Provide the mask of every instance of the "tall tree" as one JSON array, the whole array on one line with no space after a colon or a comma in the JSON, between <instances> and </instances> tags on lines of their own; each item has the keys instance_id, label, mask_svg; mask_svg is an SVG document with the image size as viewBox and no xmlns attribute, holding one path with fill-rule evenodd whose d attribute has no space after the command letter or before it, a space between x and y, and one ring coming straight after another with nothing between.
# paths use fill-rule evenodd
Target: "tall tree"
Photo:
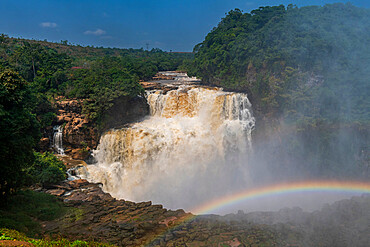
<instances>
[{"instance_id":1,"label":"tall tree","mask_svg":"<svg viewBox=\"0 0 370 247\"><path fill-rule=\"evenodd\" d=\"M32 96L27 83L18 73L10 70L0 71L0 171L0 197L5 197L21 186L23 177L22 174L23 169L32 164L33 158L33 149L40 137L39 125L35 116L31 112Z\"/></svg>"}]
</instances>

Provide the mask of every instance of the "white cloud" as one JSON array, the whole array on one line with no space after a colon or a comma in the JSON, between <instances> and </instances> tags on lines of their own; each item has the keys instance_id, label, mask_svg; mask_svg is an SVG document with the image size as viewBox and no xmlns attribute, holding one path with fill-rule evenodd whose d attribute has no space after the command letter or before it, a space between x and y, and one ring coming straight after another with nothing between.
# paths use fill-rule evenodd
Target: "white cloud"
<instances>
[{"instance_id":1,"label":"white cloud","mask_svg":"<svg viewBox=\"0 0 370 247\"><path fill-rule=\"evenodd\" d=\"M53 28L57 27L57 24L53 22L44 22L40 23L40 26L46 28Z\"/></svg>"},{"instance_id":2,"label":"white cloud","mask_svg":"<svg viewBox=\"0 0 370 247\"><path fill-rule=\"evenodd\" d=\"M85 35L94 35L98 36L102 35L106 33L107 32L101 29L96 29L95 31L91 31L89 30L84 32Z\"/></svg>"}]
</instances>

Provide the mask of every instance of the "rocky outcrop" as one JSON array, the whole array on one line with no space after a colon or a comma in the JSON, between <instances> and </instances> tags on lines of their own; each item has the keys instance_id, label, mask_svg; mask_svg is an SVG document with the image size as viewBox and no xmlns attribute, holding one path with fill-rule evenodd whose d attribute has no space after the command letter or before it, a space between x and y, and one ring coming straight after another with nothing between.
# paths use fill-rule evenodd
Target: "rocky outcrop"
<instances>
[{"instance_id":1,"label":"rocky outcrop","mask_svg":"<svg viewBox=\"0 0 370 247\"><path fill-rule=\"evenodd\" d=\"M108 194L103 192L100 184L94 184L82 179L71 181L66 181L47 189L41 189L42 191L56 196L64 202L68 209L63 217L53 221L42 223L45 234L50 235L55 234L73 240L82 240L106 242L120 246L232 246L236 247L245 246L285 246L278 238L276 232L265 226L253 225L243 222L235 223L225 222L220 216L212 215L195 217L190 213L186 213L181 209L175 211L164 209L162 205L153 205L150 201L137 203L123 200L116 200Z\"/></svg>"},{"instance_id":2,"label":"rocky outcrop","mask_svg":"<svg viewBox=\"0 0 370 247\"><path fill-rule=\"evenodd\" d=\"M151 79L154 80L172 80L176 77L170 75L166 75L159 73L158 73Z\"/></svg>"},{"instance_id":3,"label":"rocky outcrop","mask_svg":"<svg viewBox=\"0 0 370 247\"><path fill-rule=\"evenodd\" d=\"M117 200L113 198L107 193L103 192L100 184L96 184L90 183L82 179L71 181L66 181L54 186L50 189L41 189L47 193L56 196L62 200L69 209L67 214L63 218L56 221L48 222L44 222L43 226L45 233L50 234L56 233L74 241L78 239L113 243L120 246L140 246L150 242L156 236L161 234L183 219L192 215L180 210L173 211L164 209L162 205L152 205L151 201L138 203L122 200Z\"/></svg>"},{"instance_id":4,"label":"rocky outcrop","mask_svg":"<svg viewBox=\"0 0 370 247\"><path fill-rule=\"evenodd\" d=\"M123 96L116 99L110 109L106 111L98 128L97 123L89 119L82 111L83 103L87 100L71 99L67 99L63 97L56 98L54 104L57 111L57 118L53 125L59 125L63 126L63 146L65 153L74 159L83 160L89 156L91 150L96 148L98 144L100 136L103 132L109 129L122 127L126 124L138 121L149 114L149 107L145 98L138 96L133 98L125 96ZM49 138L44 138L41 140L39 145L42 150L46 150L48 145L50 145L52 137L52 132Z\"/></svg>"},{"instance_id":5,"label":"rocky outcrop","mask_svg":"<svg viewBox=\"0 0 370 247\"><path fill-rule=\"evenodd\" d=\"M63 145L66 154L71 155L75 159L85 159L89 154L90 149L95 149L98 143L98 132L95 123L88 119L86 115L82 114L82 108L83 100L71 99L67 99L60 97L55 100L55 105L57 109L57 119L55 125L63 125Z\"/></svg>"},{"instance_id":6,"label":"rocky outcrop","mask_svg":"<svg viewBox=\"0 0 370 247\"><path fill-rule=\"evenodd\" d=\"M56 196L63 201L67 209L67 213L61 218L51 221L42 223L45 234L54 234L73 240L85 240L111 243L120 246L232 246L236 247L247 246L347 246L368 246L368 224L370 217L368 210L370 203L370 196L365 194L325 205L322 209L312 212L305 212L299 208L285 208L275 212L255 212L245 213L241 210L236 214L229 214L224 216L214 215L205 215L195 216L180 209L175 211L165 209L160 205L153 205L150 201L137 203L129 201L113 199L108 193L103 192L101 184L94 184L82 179L66 181L48 188L39 190Z\"/></svg>"},{"instance_id":7,"label":"rocky outcrop","mask_svg":"<svg viewBox=\"0 0 370 247\"><path fill-rule=\"evenodd\" d=\"M53 221L47 221L41 222L45 235L61 236L71 240L82 240L106 242L120 246L231 246L235 247L250 246L347 246L368 246L368 231L370 196L366 195L358 196L343 200L330 205L326 205L322 210L309 213L297 208L289 209L285 208L277 212L259 212L245 213L241 210L236 214L229 214L224 216L214 215L201 215L197 217L180 209L175 211L165 209L160 205L153 205L150 201L137 203L123 200L117 200L102 191L101 184L94 184L82 179L71 181L65 181L46 189L40 188L36 190L51 194L62 200L67 208L65 215Z\"/></svg>"}]
</instances>

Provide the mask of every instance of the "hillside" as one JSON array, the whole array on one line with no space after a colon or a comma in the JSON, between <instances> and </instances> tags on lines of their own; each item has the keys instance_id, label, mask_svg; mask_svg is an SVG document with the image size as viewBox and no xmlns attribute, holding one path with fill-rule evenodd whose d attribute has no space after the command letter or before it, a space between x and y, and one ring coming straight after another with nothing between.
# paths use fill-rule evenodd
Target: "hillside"
<instances>
[{"instance_id":1,"label":"hillside","mask_svg":"<svg viewBox=\"0 0 370 247\"><path fill-rule=\"evenodd\" d=\"M237 9L230 11L212 31L208 34L203 42L194 47L195 59L193 65L189 70L195 75L202 78L205 83L219 85L234 90L247 90L252 97L252 101L264 112L268 112L276 116L283 116L293 121L307 121L314 122L317 118L331 121L356 122L369 123L370 102L367 96L370 91L369 80L370 76L368 68L370 61L370 10L356 7L350 4L337 3L323 6L309 6L299 8L293 5L283 6L261 7L248 13L244 13Z\"/></svg>"}]
</instances>

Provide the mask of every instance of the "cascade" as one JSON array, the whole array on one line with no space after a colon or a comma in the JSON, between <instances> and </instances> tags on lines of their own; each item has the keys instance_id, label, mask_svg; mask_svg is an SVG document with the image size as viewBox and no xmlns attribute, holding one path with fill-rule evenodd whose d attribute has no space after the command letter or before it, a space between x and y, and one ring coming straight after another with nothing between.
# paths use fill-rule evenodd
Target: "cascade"
<instances>
[{"instance_id":1,"label":"cascade","mask_svg":"<svg viewBox=\"0 0 370 247\"><path fill-rule=\"evenodd\" d=\"M63 132L63 126L54 126L53 128L54 132L53 139L53 147L56 153L59 154L64 155L63 142L62 144Z\"/></svg>"},{"instance_id":2,"label":"cascade","mask_svg":"<svg viewBox=\"0 0 370 247\"><path fill-rule=\"evenodd\" d=\"M108 131L101 138L98 147L93 153L98 163L87 166L84 177L93 182L103 183L103 189L114 197L136 201L151 200L171 208L183 208L187 209L204 201L243 185L248 182L248 171L246 158L252 147L251 133L256 123L251 111L251 105L246 94L240 93L225 92L221 89L199 87L184 85L167 92L160 90L149 91L146 96L150 107L150 116L143 121L134 124L126 128Z\"/></svg>"}]
</instances>

